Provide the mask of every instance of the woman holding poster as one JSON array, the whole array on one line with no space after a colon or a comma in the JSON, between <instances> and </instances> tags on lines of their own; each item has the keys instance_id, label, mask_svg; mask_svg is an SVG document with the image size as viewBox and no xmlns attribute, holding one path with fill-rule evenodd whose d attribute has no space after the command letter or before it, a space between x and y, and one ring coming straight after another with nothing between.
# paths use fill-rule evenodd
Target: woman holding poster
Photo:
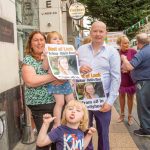
<instances>
[{"instance_id":1,"label":"woman holding poster","mask_svg":"<svg viewBox=\"0 0 150 150\"><path fill-rule=\"evenodd\" d=\"M25 56L23 60L22 69L22 78L25 84L25 97L26 105L30 108L38 133L39 133L43 120L43 114L48 113L52 115L53 114L53 110L55 103L53 95L48 93L47 86L47 85L52 83L55 84L60 85L64 83L64 81L59 80L50 74L48 74L48 72L42 68L43 55L43 51L45 47L45 42L46 38L45 38L44 34L39 31L33 31L29 36L25 50ZM40 147L36 146L36 150L49 150L50 146L51 145L46 145L48 146ZM51 130L52 126L53 125L51 125L48 130L49 131ZM54 150L55 150L55 147L50 148Z\"/></svg>"}]
</instances>

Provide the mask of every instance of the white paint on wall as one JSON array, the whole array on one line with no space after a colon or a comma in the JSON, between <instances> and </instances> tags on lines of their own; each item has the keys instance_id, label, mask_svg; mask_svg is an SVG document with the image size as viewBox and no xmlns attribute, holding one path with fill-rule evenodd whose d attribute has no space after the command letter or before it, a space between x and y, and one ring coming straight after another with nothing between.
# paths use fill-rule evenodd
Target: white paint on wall
<instances>
[{"instance_id":1,"label":"white paint on wall","mask_svg":"<svg viewBox=\"0 0 150 150\"><path fill-rule=\"evenodd\" d=\"M51 2L49 1L49 7L51 4L51 7L49 8L46 7L46 5L48 1L48 0L39 0L39 13L40 27L40 31L45 32L56 31L61 32L62 29L61 28L60 21L61 23L61 11L60 0L51 0Z\"/></svg>"},{"instance_id":2,"label":"white paint on wall","mask_svg":"<svg viewBox=\"0 0 150 150\"><path fill-rule=\"evenodd\" d=\"M15 4L15 0L12 1L8 0L0 0L0 17L4 19L13 23L14 31L14 43L2 42L0 40L0 93L1 93L19 85L19 75L18 58L17 40L16 23L16 15Z\"/></svg>"}]
</instances>

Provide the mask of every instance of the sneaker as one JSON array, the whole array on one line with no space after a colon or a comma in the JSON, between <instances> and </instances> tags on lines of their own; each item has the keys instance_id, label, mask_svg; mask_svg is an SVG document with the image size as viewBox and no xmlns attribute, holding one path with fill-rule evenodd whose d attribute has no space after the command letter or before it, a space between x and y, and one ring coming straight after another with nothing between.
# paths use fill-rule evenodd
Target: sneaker
<instances>
[{"instance_id":1,"label":"sneaker","mask_svg":"<svg viewBox=\"0 0 150 150\"><path fill-rule=\"evenodd\" d=\"M134 130L134 134L138 136L145 137L150 137L150 134L144 132L143 129L138 129L140 130Z\"/></svg>"}]
</instances>

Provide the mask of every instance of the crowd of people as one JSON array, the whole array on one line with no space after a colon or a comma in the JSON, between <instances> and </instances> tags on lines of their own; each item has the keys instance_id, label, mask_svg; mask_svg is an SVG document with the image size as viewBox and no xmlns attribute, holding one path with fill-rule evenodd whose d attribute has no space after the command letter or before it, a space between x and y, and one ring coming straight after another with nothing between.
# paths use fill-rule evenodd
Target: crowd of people
<instances>
[{"instance_id":1,"label":"crowd of people","mask_svg":"<svg viewBox=\"0 0 150 150\"><path fill-rule=\"evenodd\" d=\"M49 150L50 146L52 150L65 149L94 150L94 147L92 143L92 137L97 129L98 139L97 146L98 150L110 150L109 137L109 127L111 119L111 108L119 95L120 109L120 116L117 121L119 123L124 121L125 113L124 113L126 97L127 95L128 113L128 124L133 125L132 114L133 101L135 92L136 92L137 106L137 110L141 129L133 131L135 134L141 136L150 136L150 107L149 98L150 94L149 90L150 86L150 47L148 37L147 35L143 33L137 35L137 46L140 50L137 54L137 51L129 47L129 40L127 36L123 35L117 39L117 43L120 47L119 52L113 47L106 44L105 39L107 35L106 24L101 21L97 21L92 24L90 31L90 35L77 50L77 55L79 63L80 72L81 74L96 73L105 73L105 80L103 80L104 92L106 96L106 100L100 110L92 111L88 111L85 105L77 100L74 96L73 90L68 80L62 80L58 79L53 75L48 63L45 47L45 43L52 44L62 44L64 43L62 35L55 31L48 33L47 37L42 33L38 31L33 31L29 36L25 50L26 55L24 58L22 68L22 77L25 84L25 99L27 107L30 109L33 117L38 134L36 146L36 150ZM87 99L100 97L95 92L94 85L92 84L85 84L83 94ZM68 67L68 62L66 57L60 58L59 61L59 69L62 68L63 63ZM96 129L93 126L93 118L95 119Z\"/></svg>"}]
</instances>

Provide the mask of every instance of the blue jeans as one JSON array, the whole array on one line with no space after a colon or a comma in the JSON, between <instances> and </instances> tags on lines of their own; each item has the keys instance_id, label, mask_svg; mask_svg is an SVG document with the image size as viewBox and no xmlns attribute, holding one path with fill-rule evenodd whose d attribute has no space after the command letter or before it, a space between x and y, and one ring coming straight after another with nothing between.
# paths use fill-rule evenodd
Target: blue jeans
<instances>
[{"instance_id":1,"label":"blue jeans","mask_svg":"<svg viewBox=\"0 0 150 150\"><path fill-rule=\"evenodd\" d=\"M111 117L111 110L107 112L93 111L89 111L89 126L92 125L93 115L94 115L96 123L97 130L98 134L98 150L108 150L110 149L109 142L109 128ZM87 148L85 149L88 150L94 150L92 143L92 140L91 140Z\"/></svg>"}]
</instances>

